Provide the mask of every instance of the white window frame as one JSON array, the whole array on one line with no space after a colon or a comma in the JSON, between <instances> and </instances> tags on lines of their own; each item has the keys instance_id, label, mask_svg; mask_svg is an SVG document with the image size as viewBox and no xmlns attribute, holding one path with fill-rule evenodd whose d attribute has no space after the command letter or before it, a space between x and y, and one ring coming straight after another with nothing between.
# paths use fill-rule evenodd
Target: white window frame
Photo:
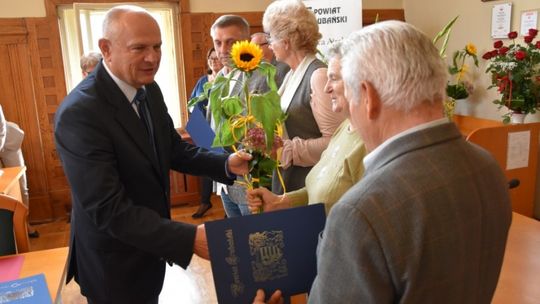
<instances>
[{"instance_id":1,"label":"white window frame","mask_svg":"<svg viewBox=\"0 0 540 304\"><path fill-rule=\"evenodd\" d=\"M160 86L170 115L177 129L185 126L187 114L187 97L181 88L185 88L185 79L180 67L183 67L183 55L181 50L180 27L178 20L179 8L177 3L165 2L143 2L139 3L74 3L70 5L58 5L57 10L59 18L59 25L67 92L71 91L82 79L82 74L79 61L81 55L91 51L100 51L97 42L101 35L101 25L97 30L96 26L82 34L83 29L87 29L85 25L89 22L91 14L97 11L104 12L117 5L133 4L145 8L156 17L158 13L162 18L156 18L160 27L163 41L160 68L156 76L156 81Z\"/></svg>"}]
</instances>

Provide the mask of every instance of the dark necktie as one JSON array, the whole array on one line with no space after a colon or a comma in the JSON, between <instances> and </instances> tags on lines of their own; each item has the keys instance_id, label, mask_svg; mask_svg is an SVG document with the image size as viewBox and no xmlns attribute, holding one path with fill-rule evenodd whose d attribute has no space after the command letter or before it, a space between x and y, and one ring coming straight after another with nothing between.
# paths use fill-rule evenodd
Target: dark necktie
<instances>
[{"instance_id":1,"label":"dark necktie","mask_svg":"<svg viewBox=\"0 0 540 304\"><path fill-rule=\"evenodd\" d=\"M151 119L147 104L146 93L145 89L139 87L136 94L134 99L134 103L136 104L139 117L146 130L149 141L152 146L155 155L157 160L157 153L155 145L153 128Z\"/></svg>"}]
</instances>

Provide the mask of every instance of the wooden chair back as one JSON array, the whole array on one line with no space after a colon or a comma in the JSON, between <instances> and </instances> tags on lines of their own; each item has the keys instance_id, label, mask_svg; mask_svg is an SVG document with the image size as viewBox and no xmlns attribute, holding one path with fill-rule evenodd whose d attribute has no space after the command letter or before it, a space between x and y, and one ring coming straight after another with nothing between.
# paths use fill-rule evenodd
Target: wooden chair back
<instances>
[{"instance_id":1,"label":"wooden chair back","mask_svg":"<svg viewBox=\"0 0 540 304\"><path fill-rule=\"evenodd\" d=\"M3 224L12 222L12 227L3 227L0 231L0 238L4 241L8 242L14 240L15 244L14 248L16 252L4 252L4 254L11 254L29 252L29 241L26 220L27 222L28 208L23 203L10 196L4 194L0 194L0 211ZM9 244L5 244L4 248L10 248Z\"/></svg>"}]
</instances>

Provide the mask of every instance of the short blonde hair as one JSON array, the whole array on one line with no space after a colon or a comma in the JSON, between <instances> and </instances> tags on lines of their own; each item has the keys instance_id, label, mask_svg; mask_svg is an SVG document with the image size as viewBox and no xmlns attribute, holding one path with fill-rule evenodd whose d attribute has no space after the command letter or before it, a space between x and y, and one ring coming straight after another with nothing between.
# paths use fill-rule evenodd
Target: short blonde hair
<instances>
[{"instance_id":1,"label":"short blonde hair","mask_svg":"<svg viewBox=\"0 0 540 304\"><path fill-rule=\"evenodd\" d=\"M301 0L278 0L271 3L267 8L263 16L263 26L266 33L270 32L279 39L287 38L290 42L293 49L303 50L313 54L317 52L317 45L322 36L319 31L318 23L313 12L307 8Z\"/></svg>"}]
</instances>

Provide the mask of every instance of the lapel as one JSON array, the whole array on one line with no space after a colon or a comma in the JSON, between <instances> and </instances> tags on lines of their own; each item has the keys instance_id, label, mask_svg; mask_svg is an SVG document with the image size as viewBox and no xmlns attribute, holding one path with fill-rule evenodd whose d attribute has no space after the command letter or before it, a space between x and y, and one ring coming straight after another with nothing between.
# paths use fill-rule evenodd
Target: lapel
<instances>
[{"instance_id":1,"label":"lapel","mask_svg":"<svg viewBox=\"0 0 540 304\"><path fill-rule=\"evenodd\" d=\"M143 154L148 158L156 172L161 178L160 166L157 159L155 158L153 149L147 138L146 131L137 114L126 97L107 72L100 62L96 68L96 83L100 97L116 107L115 118L119 124L127 134L136 144ZM155 120L156 114L152 115L152 102L148 102L154 128L156 131Z\"/></svg>"},{"instance_id":2,"label":"lapel","mask_svg":"<svg viewBox=\"0 0 540 304\"><path fill-rule=\"evenodd\" d=\"M399 138L381 150L373 161L370 167L372 168L366 168L366 175L368 172L373 172L383 167L393 160L405 154L414 150L418 150L452 140L463 139L461 134L454 123L446 123L430 128L421 130L404 136Z\"/></svg>"}]
</instances>

